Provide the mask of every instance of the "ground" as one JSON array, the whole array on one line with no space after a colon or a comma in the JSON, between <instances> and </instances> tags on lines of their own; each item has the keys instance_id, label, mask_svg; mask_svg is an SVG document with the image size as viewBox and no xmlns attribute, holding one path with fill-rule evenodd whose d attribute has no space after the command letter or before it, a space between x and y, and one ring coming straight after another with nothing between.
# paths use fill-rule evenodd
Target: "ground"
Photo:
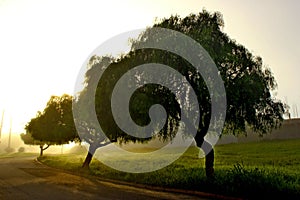
<instances>
[{"instance_id":1,"label":"ground","mask_svg":"<svg viewBox=\"0 0 300 200\"><path fill-rule=\"evenodd\" d=\"M80 176L68 173L61 170L50 168L36 161L34 156L26 156L24 157L13 157L1 158L0 167L0 199L10 200L45 199L54 199L58 200L61 199L67 200L68 199L143 199L147 200L154 199L206 199L194 196L174 193L154 191L146 189L135 188L131 186L121 185Z\"/></svg>"}]
</instances>

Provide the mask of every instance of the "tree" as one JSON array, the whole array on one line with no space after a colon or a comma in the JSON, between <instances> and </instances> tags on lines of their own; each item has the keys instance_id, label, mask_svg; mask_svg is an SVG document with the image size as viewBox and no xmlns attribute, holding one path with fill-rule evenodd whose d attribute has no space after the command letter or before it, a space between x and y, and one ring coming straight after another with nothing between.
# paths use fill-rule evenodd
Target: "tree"
<instances>
[{"instance_id":1,"label":"tree","mask_svg":"<svg viewBox=\"0 0 300 200\"><path fill-rule=\"evenodd\" d=\"M192 38L203 46L215 63L224 82L227 98L226 119L223 132L235 134L244 133L247 125L262 135L280 126L283 119L284 105L278 100L272 97L271 93L277 86L271 71L263 63L261 58L253 55L242 45L231 39L223 32L224 22L220 13L210 13L204 10L198 14L192 14L184 18L173 16L156 23L153 27L166 28L180 32ZM195 139L197 146L204 150L206 157L205 161L206 175L212 178L214 173L214 151L211 144L204 139L209 129L210 122L217 119L212 119L211 107L212 101L207 85L200 73L195 70L188 61L172 53L156 49L139 49L138 46L153 39L151 35L152 28L148 28L137 40L133 41L131 50L128 54L115 58L94 56L90 59L89 68L86 74L86 88L79 96L79 102L90 92L89 87L96 87L95 99L90 108L95 109L97 118L102 128L100 135L105 134L104 138L119 142L134 141L141 142L151 140L150 136L142 139L124 133L116 124L111 109L111 102L112 92L117 82L123 75L136 66L148 63L160 63L171 67L182 74L193 88L197 96L198 105L185 100L184 104L191 110L198 106L200 116ZM150 106L159 103L167 109L167 121L157 136L163 139L172 139L179 125L178 121L189 113L181 113L175 95L167 88L157 84L149 84L143 85L143 72L139 74L132 74L136 85L140 87L133 94L130 100L130 115L137 125L143 126L148 124L150 120L148 113ZM102 75L98 81L96 71L104 67L108 66ZM178 84L172 75L166 75L165 79L174 84ZM189 95L189 91L179 87L175 93L184 92L183 94ZM185 126L194 128L192 121L185 121ZM80 102L88 102L85 100Z\"/></svg>"},{"instance_id":2,"label":"tree","mask_svg":"<svg viewBox=\"0 0 300 200\"><path fill-rule=\"evenodd\" d=\"M106 71L102 79L101 83L104 84L100 87L103 89L98 89L98 73L100 69L113 63L117 60L111 57L101 57L93 56L89 61L88 67L89 68L85 75L85 86L73 103L73 112L75 121L77 125L77 129L80 137L82 141L84 141L90 145L87 155L84 162L82 166L84 168L88 168L91 161L96 150L101 147L105 146L113 142L117 142L117 140L120 142L135 141L135 138L129 136L121 131L115 124L111 122L112 113L107 110L110 106L110 102L106 101L108 99L102 98L102 97L111 95L109 94L112 90L112 83L115 83L120 75L124 72L124 68L113 68L119 71L114 71L110 74L110 70ZM98 122L99 116L102 120L101 128L98 126ZM96 106L97 114L92 111L95 110L95 105ZM93 101L94 94L96 94L95 101ZM99 115L100 111L105 116ZM143 139L144 142L148 139ZM111 77L112 74L115 77ZM96 88L97 92L94 92ZM98 116L94 116L95 113ZM111 131L107 131L108 128ZM100 129L105 128L104 130Z\"/></svg>"},{"instance_id":3,"label":"tree","mask_svg":"<svg viewBox=\"0 0 300 200\"><path fill-rule=\"evenodd\" d=\"M40 149L40 156L43 156L43 151L49 148L52 143L48 142L44 142L36 140L33 139L30 133L27 132L26 134L22 133L20 135L21 139L23 140L24 144L31 145L39 145Z\"/></svg>"},{"instance_id":4,"label":"tree","mask_svg":"<svg viewBox=\"0 0 300 200\"><path fill-rule=\"evenodd\" d=\"M38 112L36 117L31 119L25 126L26 134L21 134L21 137L25 144L40 145L40 156L43 156L43 151L47 149L51 145L60 145L69 143L71 141L79 141L74 122L73 118L72 109L72 96L65 94L61 96L52 96L48 102L43 112Z\"/></svg>"},{"instance_id":5,"label":"tree","mask_svg":"<svg viewBox=\"0 0 300 200\"><path fill-rule=\"evenodd\" d=\"M84 168L88 168L94 154L97 148L104 146L110 143L110 142L105 136L102 131L97 128L97 123L99 122L93 120L94 118L90 116L92 112L90 111L94 109L93 101L89 97L94 96L92 95L93 89L97 83L97 78L94 74L95 68L101 68L102 66L110 63L112 58L106 57L99 61L97 57L92 57L89 62L88 67L95 66L94 68L90 68L85 75L85 88L81 91L79 96L75 100L73 104L73 109L74 119L77 125L77 130L80 136L81 140L86 142L86 143L90 144L88 152L84 162L82 166Z\"/></svg>"},{"instance_id":6,"label":"tree","mask_svg":"<svg viewBox=\"0 0 300 200\"><path fill-rule=\"evenodd\" d=\"M252 55L244 46L229 38L227 34L223 32L224 22L220 13L210 13L204 10L201 14L192 14L184 18L177 16L172 16L157 23L152 27L168 28L185 34L201 44L211 57L215 63L223 79L227 98L227 105L225 126L223 132L235 134L244 133L247 125L260 134L268 133L274 128L279 127L283 118L284 108L284 104L272 97L271 91L275 89L277 85L271 72L263 63L260 57ZM198 147L210 150L206 153L206 173L208 177L212 177L214 173L213 162L214 164L214 152L210 144L203 139L207 133L211 119L211 100L207 88L200 75L193 70L185 60L172 55L166 55L165 52L155 52L153 50L149 53L144 53L144 58L156 58L150 62L159 62L168 64L168 66L179 66L175 69L183 74L193 87L196 92L199 103L200 111L200 120L197 133L195 140ZM133 50L141 43L145 43L151 36L147 35L147 30L133 45Z\"/></svg>"}]
</instances>

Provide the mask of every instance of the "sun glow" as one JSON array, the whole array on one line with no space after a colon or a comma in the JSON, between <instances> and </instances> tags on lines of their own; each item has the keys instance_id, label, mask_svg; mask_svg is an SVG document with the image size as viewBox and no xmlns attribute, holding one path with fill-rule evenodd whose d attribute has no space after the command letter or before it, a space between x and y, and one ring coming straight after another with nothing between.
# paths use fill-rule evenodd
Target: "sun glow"
<instances>
[{"instance_id":1,"label":"sun glow","mask_svg":"<svg viewBox=\"0 0 300 200\"><path fill-rule=\"evenodd\" d=\"M2 133L8 133L10 127L8 119L12 118L12 132L17 133L24 132L24 127L29 120L36 115L37 111L42 110L51 95L60 95L64 93L72 94L78 73L88 55L101 43L118 34L135 29L151 26L155 20L177 14L181 16L199 12L204 8L211 12L220 11L223 15L225 23L224 31L231 37L247 47L251 52L262 57L266 65L270 67L278 83L278 98L284 101L287 99L288 103L294 107L299 106L300 94L297 87L300 83L298 66L299 42L300 27L291 22L299 17L296 10L300 7L298 0L290 4L278 1L241 2L236 0L221 1L215 0L160 1L156 0L147 2L135 0L121 1L96 1L92 0L84 1L46 1L30 0L26 1L18 0L2 1L0 3L0 22L1 26L0 39L0 112L5 111L4 123ZM291 113L294 118L297 113Z\"/></svg>"}]
</instances>

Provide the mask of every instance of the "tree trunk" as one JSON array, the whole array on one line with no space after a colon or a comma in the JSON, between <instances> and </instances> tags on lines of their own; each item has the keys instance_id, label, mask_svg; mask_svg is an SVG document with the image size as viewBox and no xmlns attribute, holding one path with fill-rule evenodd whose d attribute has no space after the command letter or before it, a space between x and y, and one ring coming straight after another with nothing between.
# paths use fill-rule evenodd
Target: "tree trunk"
<instances>
[{"instance_id":1,"label":"tree trunk","mask_svg":"<svg viewBox=\"0 0 300 200\"><path fill-rule=\"evenodd\" d=\"M90 145L89 150L86 157L84 162L82 166L82 168L89 168L89 165L97 148L98 147L93 146L95 145Z\"/></svg>"},{"instance_id":2,"label":"tree trunk","mask_svg":"<svg viewBox=\"0 0 300 200\"><path fill-rule=\"evenodd\" d=\"M214 152L213 148L211 144L204 140L203 134L198 133L195 138L195 139L197 146L203 150L205 154L205 169L207 178L209 178L209 179L214 177Z\"/></svg>"},{"instance_id":3,"label":"tree trunk","mask_svg":"<svg viewBox=\"0 0 300 200\"><path fill-rule=\"evenodd\" d=\"M211 150L207 155L206 153L205 162L205 166L206 174L207 178L213 178L214 176L214 151L212 147Z\"/></svg>"},{"instance_id":4,"label":"tree trunk","mask_svg":"<svg viewBox=\"0 0 300 200\"><path fill-rule=\"evenodd\" d=\"M196 141L198 147L202 149L204 151L205 155L205 169L207 178L213 178L214 176L214 152L213 148L210 143L209 143L204 140L202 142L200 141Z\"/></svg>"},{"instance_id":5,"label":"tree trunk","mask_svg":"<svg viewBox=\"0 0 300 200\"><path fill-rule=\"evenodd\" d=\"M44 151L43 146L44 145L40 145L40 157L44 156L43 155L43 149Z\"/></svg>"},{"instance_id":6,"label":"tree trunk","mask_svg":"<svg viewBox=\"0 0 300 200\"><path fill-rule=\"evenodd\" d=\"M43 156L43 151L47 149L47 147L48 149L50 145L48 144L45 148L44 145L40 145L40 157Z\"/></svg>"}]
</instances>

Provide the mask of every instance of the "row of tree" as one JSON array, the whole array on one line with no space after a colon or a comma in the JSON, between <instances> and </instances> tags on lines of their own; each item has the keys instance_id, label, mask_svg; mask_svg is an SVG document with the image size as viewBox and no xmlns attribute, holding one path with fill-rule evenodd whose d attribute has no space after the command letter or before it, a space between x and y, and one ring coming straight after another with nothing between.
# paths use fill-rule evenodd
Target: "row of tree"
<instances>
[{"instance_id":1,"label":"row of tree","mask_svg":"<svg viewBox=\"0 0 300 200\"><path fill-rule=\"evenodd\" d=\"M278 127L283 119L284 105L270 94L276 87L276 83L270 70L264 66L261 58L253 55L242 45L231 39L223 32L224 22L220 13L210 13L205 10L197 14L192 14L184 18L177 16L172 16L157 23L142 34L139 39L133 42L130 53L116 58L106 56L100 57L95 55L90 58L87 71L85 75L85 87L77 97L73 99L70 95L52 96L43 112L39 112L35 118L31 119L25 127L26 133L21 135L25 143L40 145L42 155L44 150L53 144L64 144L70 141L86 142L91 145L83 166L88 167L96 149L112 142L124 143L129 141L138 142L145 142L151 140L151 137L135 137L124 132L115 122L111 108L111 100L113 89L121 76L136 66L148 63L160 63L170 66L183 75L195 91L199 105L200 115L195 137L197 146L209 150L206 154L206 176L213 176L214 151L210 144L203 139L208 131L211 118L211 108L212 102L206 83L198 72L186 60L168 52L155 49L138 49L138 46L151 39L150 30L156 27L171 29L185 34L201 44L214 61L224 82L227 100L226 117L223 132L236 134L245 132L246 126L250 127L261 134L267 133L272 129ZM144 74L134 74L135 83L138 87L130 99L130 114L135 123L141 126L146 126L150 121L148 111L153 104L161 104L167 110L167 118L162 130L158 133L158 137L163 140L172 139L184 114L180 112L180 108L175 95L167 88L157 84L149 84L143 85L139 77ZM96 110L97 121L90 120L90 110ZM80 112L80 116L73 116L72 109L87 110ZM103 67L107 67L99 80L97 72ZM176 86L173 75L164 77ZM183 104L192 109L196 106L187 101ZM98 122L102 126L100 131L97 127ZM90 101L91 94L96 101Z\"/></svg>"}]
</instances>

